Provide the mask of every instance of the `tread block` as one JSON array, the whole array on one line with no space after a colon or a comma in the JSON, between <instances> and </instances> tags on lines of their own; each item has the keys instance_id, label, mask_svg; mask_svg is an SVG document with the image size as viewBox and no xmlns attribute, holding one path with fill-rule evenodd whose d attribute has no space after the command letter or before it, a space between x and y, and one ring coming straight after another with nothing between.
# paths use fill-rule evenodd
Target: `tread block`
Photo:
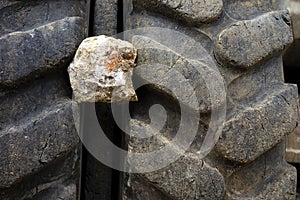
<instances>
[{"instance_id":1,"label":"tread block","mask_svg":"<svg viewBox=\"0 0 300 200\"><path fill-rule=\"evenodd\" d=\"M14 32L4 36L0 37L0 84L14 84L17 80L28 77L33 73L40 72L61 67L68 64L71 60L77 48L84 37L84 27L82 18L78 17L68 17L31 30L22 32Z\"/></svg>"},{"instance_id":2,"label":"tread block","mask_svg":"<svg viewBox=\"0 0 300 200\"><path fill-rule=\"evenodd\" d=\"M174 98L175 99L192 110L207 113L211 112L211 97L209 92L209 88L213 94L220 94L213 97L217 99L214 106L219 107L223 105L225 98L225 93L219 82L217 82L218 74L213 68L208 67L210 60L205 58L204 55L198 55L198 59L196 61L179 54L165 45L158 42L151 38L143 36L133 36L133 44L138 50L137 67L134 72L137 76L141 77L144 81L151 83L155 83L157 87ZM201 60L201 56L203 56L204 60ZM214 80L214 83L209 81Z\"/></svg>"},{"instance_id":3,"label":"tread block","mask_svg":"<svg viewBox=\"0 0 300 200\"><path fill-rule=\"evenodd\" d=\"M298 104L297 99L297 87L294 85L289 85L285 84L274 91L270 91L266 92L267 96L257 104L252 107L245 108L244 110L234 116L225 123L221 137L216 147L219 153L230 160L245 163L252 161L265 152L280 142L284 136L292 132L296 126L298 117L297 108Z\"/></svg>"},{"instance_id":4,"label":"tread block","mask_svg":"<svg viewBox=\"0 0 300 200\"><path fill-rule=\"evenodd\" d=\"M6 188L8 187L18 180L31 173L44 167L45 164L49 163L63 154L71 150L79 141L76 131L73 121L72 108L72 103L69 101L66 102L44 110L37 116L27 119L25 123L18 126L7 127L0 132L0 146L2 159L0 161L0 188Z\"/></svg>"},{"instance_id":5,"label":"tread block","mask_svg":"<svg viewBox=\"0 0 300 200\"><path fill-rule=\"evenodd\" d=\"M152 199L159 200L172 200L172 198L166 195L152 185L146 181L138 175L134 174L125 174L125 182L123 186L123 195L122 200L133 200L131 199L138 200Z\"/></svg>"},{"instance_id":6,"label":"tread block","mask_svg":"<svg viewBox=\"0 0 300 200\"><path fill-rule=\"evenodd\" d=\"M0 36L13 32L18 31L24 31L39 27L48 23L62 19L66 17L80 16L84 15L85 4L84 0L41 0L37 1L33 0L27 1L22 1L2 0L0 3Z\"/></svg>"},{"instance_id":7,"label":"tread block","mask_svg":"<svg viewBox=\"0 0 300 200\"><path fill-rule=\"evenodd\" d=\"M80 151L79 144L75 148L56 159L55 161L48 164L38 170L34 170L30 175L24 177L19 181L15 184L8 188L0 189L0 195L2 200L23 199L59 199L57 198L49 198L56 195L61 196L69 192L68 196L75 195L74 192L77 193L78 187L74 188L75 183L77 186L79 182L79 161ZM51 196L48 198L46 197Z\"/></svg>"},{"instance_id":8,"label":"tread block","mask_svg":"<svg viewBox=\"0 0 300 200\"><path fill-rule=\"evenodd\" d=\"M241 1L235 0L226 0L226 2L224 6L224 10L225 10L227 15L228 15L232 18L237 20L241 20L250 19L256 17L257 15L272 11L273 8L274 10L274 2L271 1L273 0L245 0Z\"/></svg>"},{"instance_id":9,"label":"tread block","mask_svg":"<svg viewBox=\"0 0 300 200\"><path fill-rule=\"evenodd\" d=\"M227 192L224 199L236 200L245 199L249 200L254 199L281 199L292 200L296 199L296 181L297 183L296 174L297 174L296 169L292 166L286 163L284 159L283 159L285 147L284 142L282 142L256 160L244 166L237 172L228 178L228 185Z\"/></svg>"},{"instance_id":10,"label":"tread block","mask_svg":"<svg viewBox=\"0 0 300 200\"><path fill-rule=\"evenodd\" d=\"M71 96L71 90L65 78L62 74L57 73L53 74L47 74L47 77L41 77L40 79L33 81L28 85L22 85L22 88L12 88L1 91L3 92L0 96L0 114L0 130L7 126L12 124L17 125L23 121L22 119L27 119L27 117L33 116L40 111L45 108L53 105L58 104L63 101L67 96Z\"/></svg>"},{"instance_id":11,"label":"tread block","mask_svg":"<svg viewBox=\"0 0 300 200\"><path fill-rule=\"evenodd\" d=\"M36 200L47 199L51 200L52 199L58 199L69 200L73 200L77 199L77 187L74 183L72 184L65 184L61 183L63 184L58 184L52 187L46 189L40 192L32 198L32 200Z\"/></svg>"},{"instance_id":12,"label":"tread block","mask_svg":"<svg viewBox=\"0 0 300 200\"><path fill-rule=\"evenodd\" d=\"M188 23L197 25L210 22L215 20L219 18L222 13L223 9L223 4L222 0L208 0L204 1L184 0L135 0L133 5L137 4L137 7L141 7L165 14L169 15L178 19L183 20Z\"/></svg>"},{"instance_id":13,"label":"tread block","mask_svg":"<svg viewBox=\"0 0 300 200\"><path fill-rule=\"evenodd\" d=\"M287 11L274 11L260 16L251 20L240 21L233 24L221 32L218 37L215 44L215 51L218 57L218 59L226 64L233 66L248 68L271 56L281 52L293 41L293 34L291 26L291 20Z\"/></svg>"},{"instance_id":14,"label":"tread block","mask_svg":"<svg viewBox=\"0 0 300 200\"><path fill-rule=\"evenodd\" d=\"M217 169L212 167L199 158L198 153L184 153L178 160L177 160L164 168L156 171L140 174L148 181L157 188L169 194L171 198L180 200L187 199L220 199L223 197L225 190L224 178ZM131 120L131 134L132 136L129 141L129 151L141 153L145 153L162 148L164 146L169 145L169 141L163 136L157 133L155 136L144 139L137 139L139 135L143 134L148 135L152 135L155 130L154 130L146 124L141 121L135 120ZM148 162L142 159L131 165L140 168ZM180 147L174 145L171 147L174 151L172 152L181 152ZM160 158L154 161L159 163ZM161 159L166 159L167 156Z\"/></svg>"},{"instance_id":15,"label":"tread block","mask_svg":"<svg viewBox=\"0 0 300 200\"><path fill-rule=\"evenodd\" d=\"M243 70L244 74L239 74L238 78L231 75L227 76L233 81L228 81L227 92L228 95L232 100L236 107L243 107L250 106L261 100L260 96L265 96L264 91L270 91L273 87L276 91L278 85L281 85L283 81L282 59L278 57L275 57L263 63L257 67L251 69L247 71ZM234 68L221 68L224 69L228 69L235 70Z\"/></svg>"}]
</instances>

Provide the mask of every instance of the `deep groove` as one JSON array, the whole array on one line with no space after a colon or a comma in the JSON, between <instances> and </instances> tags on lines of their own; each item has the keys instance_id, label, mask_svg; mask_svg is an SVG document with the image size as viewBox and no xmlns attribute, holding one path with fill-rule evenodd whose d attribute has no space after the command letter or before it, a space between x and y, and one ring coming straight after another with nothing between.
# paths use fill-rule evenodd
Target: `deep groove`
<instances>
[{"instance_id":1,"label":"deep groove","mask_svg":"<svg viewBox=\"0 0 300 200\"><path fill-rule=\"evenodd\" d=\"M121 199L122 179L121 177L123 177L122 172L112 169L112 173L111 192L111 199L114 200ZM118 0L117 3L117 33L122 33L124 30L123 13L124 15L123 8L123 0ZM125 135L116 125L116 129L113 134L113 143L119 147L121 148L125 147L124 140L124 135ZM117 158L118 162L122 162L121 158L118 156Z\"/></svg>"},{"instance_id":2,"label":"deep groove","mask_svg":"<svg viewBox=\"0 0 300 200\"><path fill-rule=\"evenodd\" d=\"M85 193L86 185L86 181L87 171L86 173L87 156L88 152L86 148L85 148L83 144L81 144L81 160L80 167L81 165L80 182L80 200L85 200L86 198ZM83 125L82 123L84 119L84 109L81 105L80 107L80 128L81 130Z\"/></svg>"},{"instance_id":3,"label":"deep groove","mask_svg":"<svg viewBox=\"0 0 300 200\"><path fill-rule=\"evenodd\" d=\"M111 193L110 191L111 196L110 199L114 200L121 199L121 174L119 171L112 169L111 185L110 187ZM80 191L81 189L80 199L84 200L87 198L85 194L86 186L87 182L86 178L87 174L87 159L88 153L85 147L83 146L82 145L81 172L81 186ZM90 0L89 22L88 33L88 37L94 36L94 20L95 8L96 0ZM118 0L118 12L116 18L117 16L117 33L119 33L123 32L123 4L122 0ZM116 131L114 131L112 141L116 146L121 147L121 148L125 146L123 140L124 142L124 137L119 135L123 135L121 130L116 127ZM83 124L84 122L84 116L82 113L81 115L83 118L81 120ZM112 123L114 123L113 118L111 122ZM81 112L85 112L82 109ZM118 158L115 159L118 160Z\"/></svg>"},{"instance_id":4,"label":"deep groove","mask_svg":"<svg viewBox=\"0 0 300 200\"><path fill-rule=\"evenodd\" d=\"M285 82L288 83L297 84L298 88L298 92L300 95L300 81L299 76L300 72L300 68L287 66L284 66L284 74Z\"/></svg>"},{"instance_id":5,"label":"deep groove","mask_svg":"<svg viewBox=\"0 0 300 200\"><path fill-rule=\"evenodd\" d=\"M81 160L80 166L81 164L80 182L79 187L80 192L79 197L80 195L80 200L85 200L86 198L85 194L86 184L86 179L87 173L86 168L88 151L87 150L82 143L81 148ZM94 21L95 5L95 1L97 0L89 0L88 11L89 12L87 12L89 16L87 17L88 21L88 37L93 36ZM82 118L84 116L82 112L83 112L83 109L81 109L80 113ZM80 119L83 120L85 119ZM82 124L81 125L82 127Z\"/></svg>"},{"instance_id":6,"label":"deep groove","mask_svg":"<svg viewBox=\"0 0 300 200\"><path fill-rule=\"evenodd\" d=\"M122 172L118 171L119 170L112 169L112 174L111 191L111 199L113 200L117 200L121 199L121 180ZM116 126L116 130L113 134L113 143L117 146L121 148L124 146L123 142L123 132L117 127ZM119 155L115 158L120 164L122 161Z\"/></svg>"},{"instance_id":7,"label":"deep groove","mask_svg":"<svg viewBox=\"0 0 300 200\"><path fill-rule=\"evenodd\" d=\"M124 6L123 1L127 1L125 0L118 0L117 5L118 3L117 7L118 11L117 12L117 33L122 33L124 30L124 21L123 21L124 19L123 4Z\"/></svg>"},{"instance_id":8,"label":"deep groove","mask_svg":"<svg viewBox=\"0 0 300 200\"><path fill-rule=\"evenodd\" d=\"M80 180L80 200L84 200L85 198L86 175L87 175L86 171L87 155L87 151L83 144L81 146L81 165L80 163L81 167Z\"/></svg>"},{"instance_id":9,"label":"deep groove","mask_svg":"<svg viewBox=\"0 0 300 200\"><path fill-rule=\"evenodd\" d=\"M89 37L94 36L94 24L95 4L96 0L90 0L90 4L89 17L88 33L88 35Z\"/></svg>"}]
</instances>

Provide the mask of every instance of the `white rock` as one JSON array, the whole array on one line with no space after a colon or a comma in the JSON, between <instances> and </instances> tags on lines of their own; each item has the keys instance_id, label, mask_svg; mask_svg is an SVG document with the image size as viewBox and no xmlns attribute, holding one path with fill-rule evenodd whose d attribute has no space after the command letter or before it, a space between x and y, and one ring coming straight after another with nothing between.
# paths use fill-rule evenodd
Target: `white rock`
<instances>
[{"instance_id":1,"label":"white rock","mask_svg":"<svg viewBox=\"0 0 300 200\"><path fill-rule=\"evenodd\" d=\"M70 65L68 71L75 101L80 102L109 102L132 101L136 101L137 99L132 83L132 75L137 52L135 48L129 42L102 35L101 36L91 37L84 40L79 47L73 61Z\"/></svg>"}]
</instances>

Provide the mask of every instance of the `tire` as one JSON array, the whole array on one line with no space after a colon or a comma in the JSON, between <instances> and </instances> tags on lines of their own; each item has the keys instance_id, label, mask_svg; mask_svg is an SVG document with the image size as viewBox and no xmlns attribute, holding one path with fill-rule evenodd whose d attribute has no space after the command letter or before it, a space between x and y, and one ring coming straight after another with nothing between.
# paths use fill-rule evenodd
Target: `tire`
<instances>
[{"instance_id":1,"label":"tire","mask_svg":"<svg viewBox=\"0 0 300 200\"><path fill-rule=\"evenodd\" d=\"M96 159L83 147L83 156L82 175L81 173L82 181L81 189L82 193L82 199L90 200L104 200L117 199L119 195L116 188L119 184L119 172L110 168L111 167L106 166ZM91 6L89 30L90 30L89 36L94 36L103 35L112 36L117 34L118 25L117 21L118 17L118 0L95 0L91 2ZM113 121L113 118L111 112L110 105L103 103L96 103L98 119L107 136L114 142L119 134L117 128ZM82 124L83 130L86 123L83 119L89 119L90 112L89 114L86 110L82 115L83 120ZM85 110L90 106L82 105L82 110Z\"/></svg>"},{"instance_id":2,"label":"tire","mask_svg":"<svg viewBox=\"0 0 300 200\"><path fill-rule=\"evenodd\" d=\"M285 136L291 133L297 125L298 113L298 94L296 85L283 83L282 53L293 40L290 17L286 10L278 10L277 6L270 1L240 1L230 0L226 1L216 0L200 1L194 4L190 1L134 0L125 2L125 30L129 30L144 27L158 27L167 28L178 31L189 36L202 45L210 55L225 80L227 99L227 117L220 137L214 149L202 160L196 155L197 145L192 145L188 152L174 163L158 171L140 174L125 174L124 178L122 199L215 199L296 199L296 169L285 162ZM149 131L146 127L148 116L146 109L152 104L160 104L166 106L172 120L178 113L176 100L168 97L168 92L164 90L158 90L153 85L138 91L139 102L131 104L132 108L132 116L138 120L136 124L145 124L138 130ZM154 59L154 62L164 63L163 56L159 56L163 52L147 50L138 50L137 71L139 66L148 60ZM134 138L129 138L129 149L140 151L139 144L153 146L156 141L138 141ZM152 45L156 46L166 54L172 51L166 47L159 48L161 44L156 41ZM171 130L178 125L176 121L170 120L167 130ZM199 79L191 76L187 78L196 84ZM165 76L158 71L152 76L157 77ZM200 94L205 93L206 88L199 88ZM201 113L209 116L209 108ZM200 125L204 129L209 125L205 122ZM166 135L171 136L171 132L166 131Z\"/></svg>"},{"instance_id":3,"label":"tire","mask_svg":"<svg viewBox=\"0 0 300 200\"><path fill-rule=\"evenodd\" d=\"M15 199L77 199L79 194L79 159L81 150L72 115L71 90L67 76L67 66L71 61L79 44L87 36L87 2L78 0L32 1L6 0L0 2L1 19L0 24L0 98L0 153L1 157L0 164L0 195L2 200Z\"/></svg>"}]
</instances>

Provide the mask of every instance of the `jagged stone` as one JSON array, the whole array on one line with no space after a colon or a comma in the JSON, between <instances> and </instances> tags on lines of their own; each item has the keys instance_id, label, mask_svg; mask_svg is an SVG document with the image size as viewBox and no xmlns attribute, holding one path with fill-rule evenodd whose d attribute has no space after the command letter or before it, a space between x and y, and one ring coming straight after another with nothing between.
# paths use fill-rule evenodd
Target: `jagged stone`
<instances>
[{"instance_id":1,"label":"jagged stone","mask_svg":"<svg viewBox=\"0 0 300 200\"><path fill-rule=\"evenodd\" d=\"M220 33L216 42L216 46L215 50L218 56L218 59L229 65L248 68L256 64L272 55L276 52L282 52L293 40L293 34L291 28L291 20L288 14L288 11L277 11L275 12L271 12L250 20L240 21L232 25Z\"/></svg>"},{"instance_id":2,"label":"jagged stone","mask_svg":"<svg viewBox=\"0 0 300 200\"><path fill-rule=\"evenodd\" d=\"M95 37L87 38L82 42L77 51L73 61L70 65L68 69L70 80L76 102L106 102L129 101L136 101L137 99L134 88L133 87L131 78L137 53L132 44L131 43L102 35Z\"/></svg>"}]
</instances>

